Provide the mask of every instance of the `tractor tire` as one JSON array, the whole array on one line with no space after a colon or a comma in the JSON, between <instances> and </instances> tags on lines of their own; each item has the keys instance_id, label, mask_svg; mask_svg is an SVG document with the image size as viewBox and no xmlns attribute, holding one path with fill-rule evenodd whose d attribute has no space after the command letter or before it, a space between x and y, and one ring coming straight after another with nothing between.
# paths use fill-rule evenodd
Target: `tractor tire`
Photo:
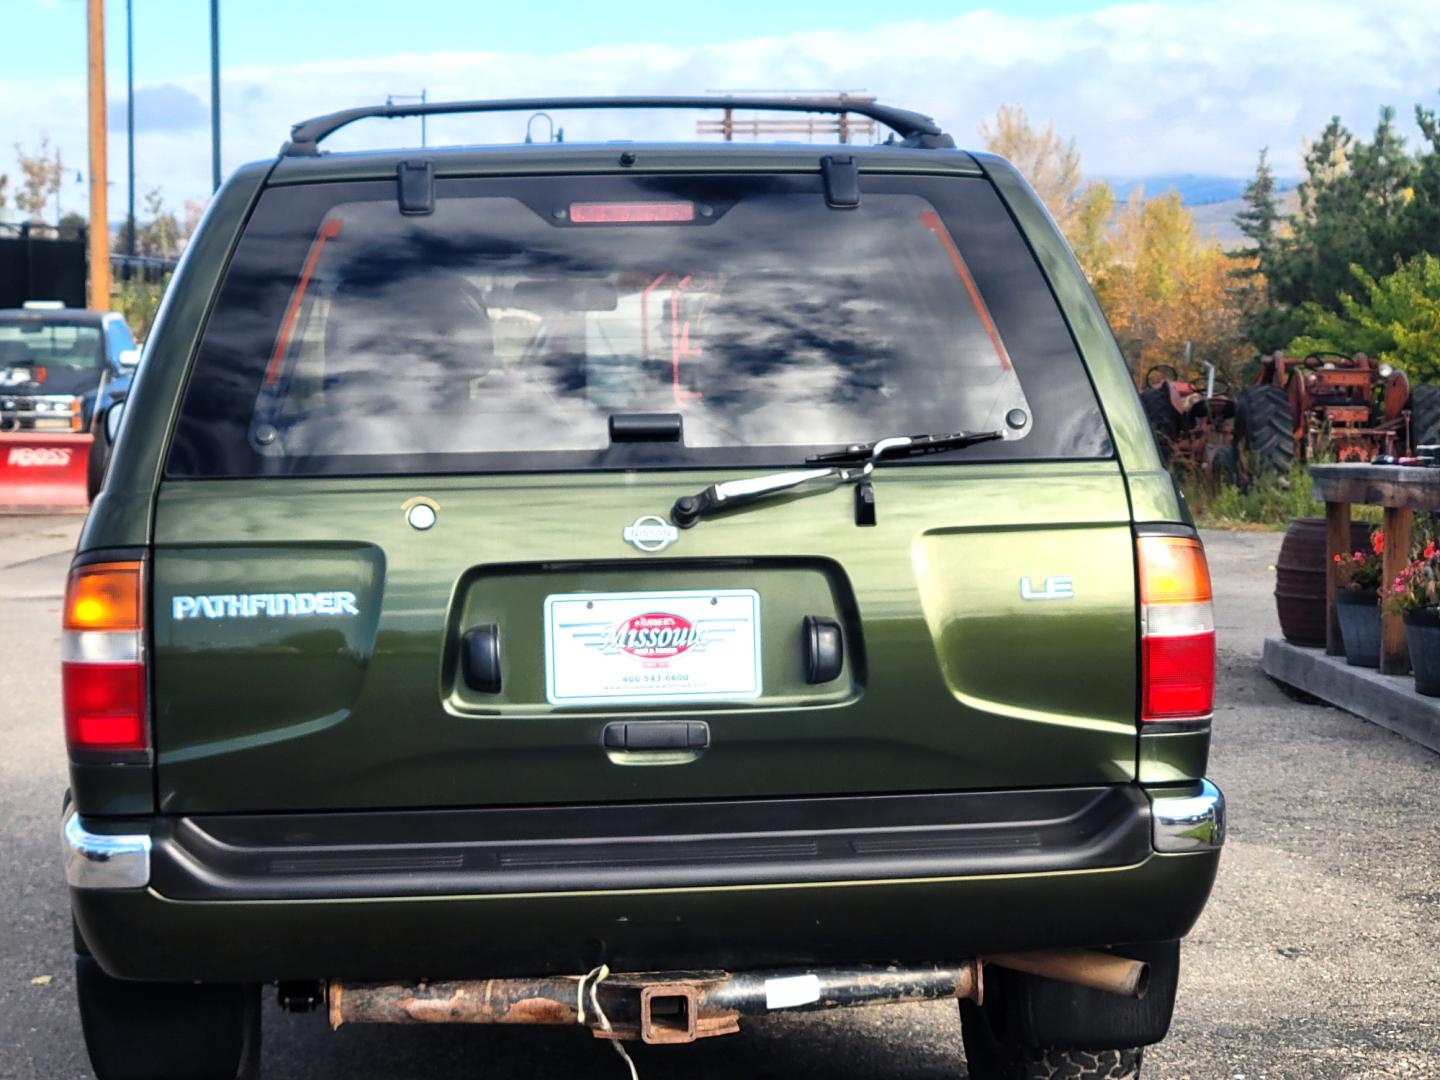
<instances>
[{"instance_id":1,"label":"tractor tire","mask_svg":"<svg viewBox=\"0 0 1440 1080\"><path fill-rule=\"evenodd\" d=\"M1163 382L1156 386L1148 387L1139 394L1141 404L1155 439L1162 463L1168 467L1172 454L1172 443L1179 433L1181 417L1171 402L1168 383Z\"/></svg>"},{"instance_id":2,"label":"tractor tire","mask_svg":"<svg viewBox=\"0 0 1440 1080\"><path fill-rule=\"evenodd\" d=\"M1235 443L1243 474L1248 475L1270 472L1285 478L1298 457L1289 398L1284 388L1272 385L1250 386L1242 391L1237 402L1235 424Z\"/></svg>"},{"instance_id":3,"label":"tractor tire","mask_svg":"<svg viewBox=\"0 0 1440 1080\"><path fill-rule=\"evenodd\" d=\"M1440 385L1427 385L1413 386L1410 403L1411 413L1412 454L1420 445L1433 445L1440 444Z\"/></svg>"}]
</instances>

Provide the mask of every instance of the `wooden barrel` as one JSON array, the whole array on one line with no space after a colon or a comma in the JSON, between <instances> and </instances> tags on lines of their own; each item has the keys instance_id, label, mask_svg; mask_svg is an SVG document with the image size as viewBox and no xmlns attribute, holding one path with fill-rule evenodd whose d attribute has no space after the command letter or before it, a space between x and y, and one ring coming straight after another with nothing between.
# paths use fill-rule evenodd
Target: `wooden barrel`
<instances>
[{"instance_id":1,"label":"wooden barrel","mask_svg":"<svg viewBox=\"0 0 1440 1080\"><path fill-rule=\"evenodd\" d=\"M1326 587L1326 523L1322 518L1294 519L1288 528L1277 559L1275 595L1282 634L1292 644L1322 648L1326 641L1325 591ZM1365 522L1351 522L1351 550L1367 550L1372 524Z\"/></svg>"}]
</instances>

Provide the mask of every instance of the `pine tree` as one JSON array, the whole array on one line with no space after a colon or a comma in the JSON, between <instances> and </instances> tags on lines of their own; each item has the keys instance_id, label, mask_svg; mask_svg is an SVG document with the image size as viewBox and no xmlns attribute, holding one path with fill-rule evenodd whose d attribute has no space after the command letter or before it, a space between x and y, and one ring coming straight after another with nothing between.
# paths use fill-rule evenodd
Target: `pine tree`
<instances>
[{"instance_id":1,"label":"pine tree","mask_svg":"<svg viewBox=\"0 0 1440 1080\"><path fill-rule=\"evenodd\" d=\"M1292 313L1277 302L1270 274L1276 270L1277 246L1280 242L1282 221L1277 202L1275 176L1268 160L1268 147L1260 151L1255 174L1243 192L1244 208L1235 215L1234 221L1250 244L1227 252L1230 267L1228 276L1237 284L1230 290L1233 302L1245 312L1245 334L1261 351L1270 352L1285 345L1296 330Z\"/></svg>"},{"instance_id":2,"label":"pine tree","mask_svg":"<svg viewBox=\"0 0 1440 1080\"><path fill-rule=\"evenodd\" d=\"M1268 148L1263 148L1260 152L1255 174L1241 194L1246 207L1235 215L1234 220L1240 231L1251 242L1251 249L1233 253L1238 258L1243 258L1245 265L1235 268L1235 277L1250 278L1263 273L1255 261L1256 256L1262 262L1273 252L1280 219L1276 195L1276 183L1273 171L1268 161Z\"/></svg>"}]
</instances>

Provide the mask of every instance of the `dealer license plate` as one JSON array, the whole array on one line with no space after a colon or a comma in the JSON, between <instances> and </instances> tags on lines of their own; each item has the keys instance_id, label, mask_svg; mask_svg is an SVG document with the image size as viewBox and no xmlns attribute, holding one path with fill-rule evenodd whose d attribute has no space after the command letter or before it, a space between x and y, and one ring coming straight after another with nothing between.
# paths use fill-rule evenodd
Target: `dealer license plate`
<instances>
[{"instance_id":1,"label":"dealer license plate","mask_svg":"<svg viewBox=\"0 0 1440 1080\"><path fill-rule=\"evenodd\" d=\"M547 596L544 608L547 699L554 705L572 705L722 701L754 699L762 694L759 594L751 590L561 594Z\"/></svg>"}]
</instances>

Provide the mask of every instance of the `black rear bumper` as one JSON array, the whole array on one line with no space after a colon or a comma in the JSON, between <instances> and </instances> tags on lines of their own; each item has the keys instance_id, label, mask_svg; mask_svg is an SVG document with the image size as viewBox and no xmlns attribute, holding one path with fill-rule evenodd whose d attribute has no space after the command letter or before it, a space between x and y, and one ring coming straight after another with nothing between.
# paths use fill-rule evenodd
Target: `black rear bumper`
<instances>
[{"instance_id":1,"label":"black rear bumper","mask_svg":"<svg viewBox=\"0 0 1440 1080\"><path fill-rule=\"evenodd\" d=\"M363 979L464 978L577 973L605 962L618 971L777 967L848 963L963 959L988 953L1174 940L1186 934L1205 905L1218 864L1218 849L1163 855L1151 847L1151 802L1139 786L1073 790L474 811L152 819L153 857L149 888L73 888L72 901L83 937L106 971L123 978L227 981L332 977Z\"/></svg>"},{"instance_id":2,"label":"black rear bumper","mask_svg":"<svg viewBox=\"0 0 1440 1080\"><path fill-rule=\"evenodd\" d=\"M1084 870L1135 864L1151 853L1149 801L1138 786L1115 786L1037 791L478 810L165 818L152 827L152 889L175 900L288 900L626 890L899 879Z\"/></svg>"}]
</instances>

